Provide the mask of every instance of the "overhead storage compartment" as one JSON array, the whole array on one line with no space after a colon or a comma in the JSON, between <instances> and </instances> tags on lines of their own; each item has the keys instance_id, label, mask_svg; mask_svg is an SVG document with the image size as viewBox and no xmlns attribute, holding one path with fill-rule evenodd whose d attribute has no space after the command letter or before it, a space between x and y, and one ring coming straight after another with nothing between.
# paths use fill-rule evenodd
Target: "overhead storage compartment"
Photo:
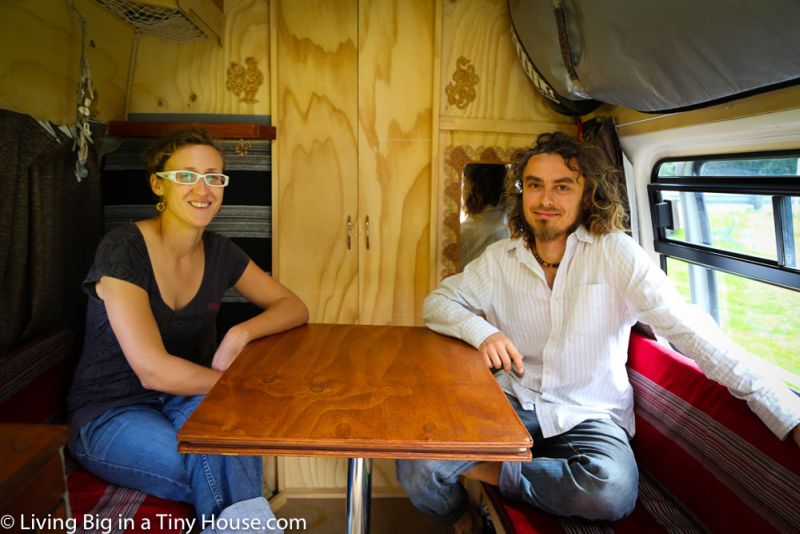
<instances>
[{"instance_id":1,"label":"overhead storage compartment","mask_svg":"<svg viewBox=\"0 0 800 534\"><path fill-rule=\"evenodd\" d=\"M522 62L537 88L559 112L582 115L602 101L644 112L665 112L703 106L800 81L800 3L796 0L690 0L663 2L643 2L639 0L606 0L602 2L579 0L509 0L509 11ZM530 75L531 69L539 75L540 81Z\"/></svg>"},{"instance_id":2,"label":"overhead storage compartment","mask_svg":"<svg viewBox=\"0 0 800 534\"><path fill-rule=\"evenodd\" d=\"M210 38L222 45L223 17L224 8L222 0L96 0L104 7L132 25L139 33L157 36L170 41L188 41L201 38Z\"/></svg>"}]
</instances>

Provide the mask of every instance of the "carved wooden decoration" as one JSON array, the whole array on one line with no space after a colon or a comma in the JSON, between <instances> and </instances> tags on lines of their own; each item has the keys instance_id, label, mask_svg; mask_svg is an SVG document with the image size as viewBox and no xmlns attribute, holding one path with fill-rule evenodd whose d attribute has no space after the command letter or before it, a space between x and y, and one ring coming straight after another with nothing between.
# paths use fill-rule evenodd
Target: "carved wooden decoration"
<instances>
[{"instance_id":1,"label":"carved wooden decoration","mask_svg":"<svg viewBox=\"0 0 800 534\"><path fill-rule=\"evenodd\" d=\"M453 73L452 80L447 86L445 90L450 105L454 105L460 109L466 108L476 97L475 85L477 85L479 78L475 71L474 65L470 65L470 60L463 56L457 59L455 72Z\"/></svg>"},{"instance_id":2,"label":"carved wooden decoration","mask_svg":"<svg viewBox=\"0 0 800 534\"><path fill-rule=\"evenodd\" d=\"M511 162L524 148L503 148L498 146L486 147L474 147L463 145L445 147L444 156L444 166L445 174L443 182L442 210L441 211L443 220L441 241L441 270L440 274L442 279L459 272L459 253L461 198L461 182L464 169L468 163L483 163L506 164Z\"/></svg>"},{"instance_id":3,"label":"carved wooden decoration","mask_svg":"<svg viewBox=\"0 0 800 534\"><path fill-rule=\"evenodd\" d=\"M264 80L264 74L258 67L258 60L252 57L248 57L244 60L245 66L235 62L231 62L227 70L226 89L238 97L240 102L252 104L258 102L255 95Z\"/></svg>"},{"instance_id":4,"label":"carved wooden decoration","mask_svg":"<svg viewBox=\"0 0 800 534\"><path fill-rule=\"evenodd\" d=\"M251 141L246 141L242 139L234 143L234 149L237 155L242 156L247 156L252 145Z\"/></svg>"}]
</instances>

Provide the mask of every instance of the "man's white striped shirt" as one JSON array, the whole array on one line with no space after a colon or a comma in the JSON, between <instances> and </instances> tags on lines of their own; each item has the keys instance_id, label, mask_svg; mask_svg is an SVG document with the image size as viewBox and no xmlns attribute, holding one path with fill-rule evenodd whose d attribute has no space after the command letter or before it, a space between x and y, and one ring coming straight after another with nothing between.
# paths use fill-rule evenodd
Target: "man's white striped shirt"
<instances>
[{"instance_id":1,"label":"man's white striped shirt","mask_svg":"<svg viewBox=\"0 0 800 534\"><path fill-rule=\"evenodd\" d=\"M524 375L520 378L504 371L496 375L503 390L517 398L526 409L535 409L545 438L562 433L587 419L611 418L633 436L634 428L632 391L625 368L630 328L639 319L695 360L706 375L728 387L735 396L745 399L753 410L780 439L800 422L800 398L774 377L759 369L761 361L734 345L709 316L696 307L686 303L659 268L630 237L621 232L596 237L581 226L567 239L567 245L551 291L543 271L521 239L506 239L495 243L460 273L448 278L426 298L423 314L430 329L462 339L477 348L489 335L502 330L524 356Z\"/></svg>"}]
</instances>

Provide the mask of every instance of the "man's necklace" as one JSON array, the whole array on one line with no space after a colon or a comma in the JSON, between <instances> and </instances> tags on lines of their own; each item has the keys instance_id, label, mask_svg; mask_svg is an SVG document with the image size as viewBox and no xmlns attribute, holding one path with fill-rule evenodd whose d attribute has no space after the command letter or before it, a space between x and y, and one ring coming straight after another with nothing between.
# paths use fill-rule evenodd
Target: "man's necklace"
<instances>
[{"instance_id":1,"label":"man's necklace","mask_svg":"<svg viewBox=\"0 0 800 534\"><path fill-rule=\"evenodd\" d=\"M533 254L538 263L543 267L548 268L558 268L561 263L551 263L547 262L540 257L536 251L535 244L532 248Z\"/></svg>"}]
</instances>

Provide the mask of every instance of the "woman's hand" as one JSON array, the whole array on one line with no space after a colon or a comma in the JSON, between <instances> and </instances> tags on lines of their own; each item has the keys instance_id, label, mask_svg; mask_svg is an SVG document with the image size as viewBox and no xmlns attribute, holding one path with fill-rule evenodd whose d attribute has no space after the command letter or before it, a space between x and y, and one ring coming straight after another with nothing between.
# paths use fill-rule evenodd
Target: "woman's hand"
<instances>
[{"instance_id":1,"label":"woman's hand","mask_svg":"<svg viewBox=\"0 0 800 534\"><path fill-rule=\"evenodd\" d=\"M507 372L512 371L512 364L515 371L520 375L525 371L522 364L523 358L509 338L503 332L496 332L485 339L481 344L479 349L488 367L497 368L502 368Z\"/></svg>"},{"instance_id":2,"label":"woman's hand","mask_svg":"<svg viewBox=\"0 0 800 534\"><path fill-rule=\"evenodd\" d=\"M230 328L219 345L213 357L211 367L215 370L224 372L238 356L244 347L250 340L249 336L245 329L235 326Z\"/></svg>"},{"instance_id":3,"label":"woman's hand","mask_svg":"<svg viewBox=\"0 0 800 534\"><path fill-rule=\"evenodd\" d=\"M250 260L243 274L234 286L241 295L265 310L254 317L230 328L220 344L212 360L212 370L225 371L239 355L246 344L255 339L268 335L281 332L304 323L308 320L308 310L296 295L274 280Z\"/></svg>"}]
</instances>

